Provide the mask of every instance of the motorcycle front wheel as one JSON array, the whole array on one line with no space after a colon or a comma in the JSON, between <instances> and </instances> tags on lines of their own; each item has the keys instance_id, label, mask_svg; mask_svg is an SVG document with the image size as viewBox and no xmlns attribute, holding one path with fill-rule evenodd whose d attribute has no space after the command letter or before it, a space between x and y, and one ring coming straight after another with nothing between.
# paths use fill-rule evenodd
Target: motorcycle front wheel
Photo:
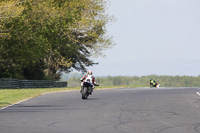
<instances>
[{"instance_id":1,"label":"motorcycle front wheel","mask_svg":"<svg viewBox=\"0 0 200 133\"><path fill-rule=\"evenodd\" d=\"M87 92L87 87L84 87L83 91L82 92L82 99L87 99L87 95L88 97Z\"/></svg>"}]
</instances>

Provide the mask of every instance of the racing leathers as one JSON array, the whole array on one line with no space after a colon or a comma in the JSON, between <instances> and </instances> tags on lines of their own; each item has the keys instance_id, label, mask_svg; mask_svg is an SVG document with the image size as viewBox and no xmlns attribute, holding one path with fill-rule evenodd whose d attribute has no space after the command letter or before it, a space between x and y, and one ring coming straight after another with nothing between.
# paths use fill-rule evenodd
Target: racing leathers
<instances>
[{"instance_id":1,"label":"racing leathers","mask_svg":"<svg viewBox=\"0 0 200 133\"><path fill-rule=\"evenodd\" d=\"M81 86L81 92L83 89L83 83L86 81L91 83L92 87L91 91L92 89L92 92L95 87L96 82L95 81L95 77L91 75L86 75L80 79L82 81Z\"/></svg>"}]
</instances>

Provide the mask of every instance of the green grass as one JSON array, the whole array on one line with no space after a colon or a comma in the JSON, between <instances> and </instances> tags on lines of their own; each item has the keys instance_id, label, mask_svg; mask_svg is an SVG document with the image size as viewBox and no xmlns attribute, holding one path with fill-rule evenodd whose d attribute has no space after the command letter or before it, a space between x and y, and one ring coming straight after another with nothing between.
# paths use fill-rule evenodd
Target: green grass
<instances>
[{"instance_id":1,"label":"green grass","mask_svg":"<svg viewBox=\"0 0 200 133\"><path fill-rule=\"evenodd\" d=\"M6 106L8 106L12 104L14 104L20 101L28 99L39 96L46 93L56 92L60 92L74 90L80 90L80 87L75 87L77 88L47 88L31 89L0 89L0 108L2 108ZM98 86L100 87L96 87L96 89L104 89L115 88L126 87L130 87L128 86Z\"/></svg>"}]
</instances>

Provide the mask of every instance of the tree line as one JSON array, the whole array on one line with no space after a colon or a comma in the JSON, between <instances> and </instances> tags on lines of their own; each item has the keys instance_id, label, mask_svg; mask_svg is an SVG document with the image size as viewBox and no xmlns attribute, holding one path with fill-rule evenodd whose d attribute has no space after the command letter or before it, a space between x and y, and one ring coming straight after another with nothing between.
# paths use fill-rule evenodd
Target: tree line
<instances>
[{"instance_id":1,"label":"tree line","mask_svg":"<svg viewBox=\"0 0 200 133\"><path fill-rule=\"evenodd\" d=\"M131 77L123 76L119 76L111 77L113 76L103 77L96 77L96 82L100 84L100 86L126 86L145 87L149 87L150 85L150 79L153 79L163 87L200 87L200 76L162 76L154 75L150 75L148 76L144 76L140 77L136 76ZM80 82L79 78L70 78L72 79L68 79L68 84L73 87L77 87L80 86Z\"/></svg>"},{"instance_id":2,"label":"tree line","mask_svg":"<svg viewBox=\"0 0 200 133\"><path fill-rule=\"evenodd\" d=\"M101 56L103 50L110 48L113 46L112 38L106 34L106 25L112 21L113 21L113 17L108 15L106 12L107 5L107 0L34 0L4 0L0 2L0 78L32 79L51 79L56 80L60 79L63 72L69 72L74 69L85 73L86 67L98 64L89 58L93 56Z\"/></svg>"}]
</instances>

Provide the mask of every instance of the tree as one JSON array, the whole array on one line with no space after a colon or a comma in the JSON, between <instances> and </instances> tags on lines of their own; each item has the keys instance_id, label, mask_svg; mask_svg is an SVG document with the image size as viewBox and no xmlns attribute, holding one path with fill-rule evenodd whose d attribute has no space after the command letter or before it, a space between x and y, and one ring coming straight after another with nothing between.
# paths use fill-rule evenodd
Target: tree
<instances>
[{"instance_id":1,"label":"tree","mask_svg":"<svg viewBox=\"0 0 200 133\"><path fill-rule=\"evenodd\" d=\"M9 36L9 30L11 29L6 29L5 26L5 24L9 22L11 19L12 18L18 17L21 12L22 12L23 8L20 4L22 3L22 2L15 0L3 0L5 1L1 1L0 4L0 37L1 39Z\"/></svg>"},{"instance_id":2,"label":"tree","mask_svg":"<svg viewBox=\"0 0 200 133\"><path fill-rule=\"evenodd\" d=\"M30 77L31 73L27 74L27 71L34 67L40 67L40 71L42 70L49 77L53 79L59 79L62 72L69 72L73 68L79 71L86 71L86 67L96 64L96 63L89 59L92 55L100 56L102 51L112 46L112 38L105 36L106 32L105 26L113 18L105 14L106 2L103 0L48 0L49 1L41 0L22 0L18 1L14 0L9 0L0 4L0 8L4 11L1 12L1 16L4 15L6 19L1 19L0 27L2 27L1 32L6 32L7 36L2 36L0 43L0 50L4 52L0 52L0 71L5 73L0 76L4 77L25 78ZM2 13L7 11L3 8L6 5L12 5L8 13Z\"/></svg>"}]
</instances>

